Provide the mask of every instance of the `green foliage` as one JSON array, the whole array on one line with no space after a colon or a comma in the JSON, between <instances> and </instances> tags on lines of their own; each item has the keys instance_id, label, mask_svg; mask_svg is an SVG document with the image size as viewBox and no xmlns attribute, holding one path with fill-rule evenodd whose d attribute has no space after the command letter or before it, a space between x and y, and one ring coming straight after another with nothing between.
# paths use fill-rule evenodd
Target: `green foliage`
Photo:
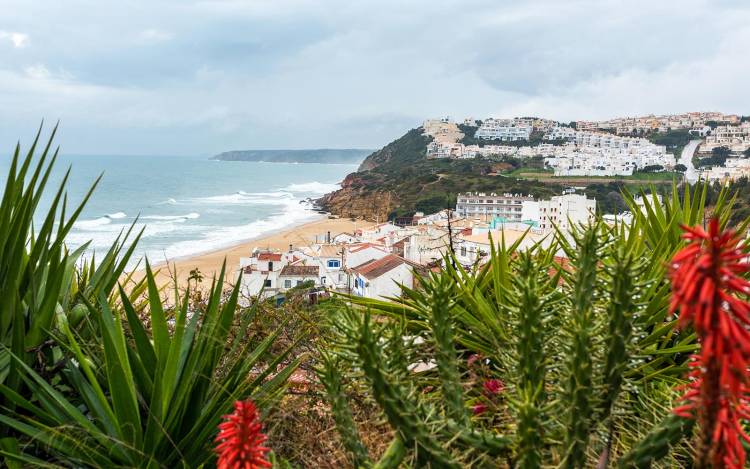
<instances>
[{"instance_id":1,"label":"green foliage","mask_svg":"<svg viewBox=\"0 0 750 469\"><path fill-rule=\"evenodd\" d=\"M267 409L277 399L286 379L296 366L294 361L277 372L276 367L287 355L269 357L267 353L278 333L268 336L257 348L229 335L235 315L239 287L235 286L227 300L221 302L224 271L215 281L205 309L194 309L189 303L189 292L177 303L172 314L164 311L152 272L147 269L149 295L148 308L152 330L151 338L142 323L140 315L144 312L135 307L124 290L120 289L120 307L113 309L102 294L98 305L90 305L91 314L97 318L102 342L100 351L81 341L65 321L59 326L66 337L57 339L70 348L63 369L64 386L51 384L16 357L20 377L33 393L35 400L23 399L7 388L0 388L1 393L23 410L15 415L0 415L1 422L40 445L39 450L70 466L116 467L121 466L190 467L210 462L213 456L211 441L222 414L229 413L234 400L252 397L261 409ZM243 310L237 319L241 325L247 325L255 313L255 309Z\"/></svg>"},{"instance_id":2,"label":"green foliage","mask_svg":"<svg viewBox=\"0 0 750 469\"><path fill-rule=\"evenodd\" d=\"M502 239L492 250L486 264L473 272L444 259L444 272L424 278L416 289L402 288L402 298L389 302L347 296L356 309L339 315L348 319L337 323L342 338L329 342L325 347L342 361L337 373L348 373L350 383L366 383L388 422L420 465L501 465L499 457L514 467L538 467L551 464L575 468L595 466L598 460L629 467L642 467L666 457L679 460L682 442L692 430L691 424L669 416L669 404L675 397L671 389L684 381L687 355L698 347L693 333L675 331L675 320L669 313L669 284L665 277L666 263L683 244L680 225L701 223L710 187L704 186L695 191L676 191L659 203L655 195L646 195L643 209L638 208L629 192L624 194L634 214L632 223L607 226L600 221L567 234L560 232L546 242L519 253L517 243L507 247ZM725 191L716 195L713 211L727 224L733 200ZM493 396L477 385L490 378L507 383L501 396ZM486 361L486 374L481 376L463 357L476 354ZM466 417L466 407L481 404L480 415ZM566 254L564 263L555 256L560 249ZM345 343L358 343L354 350ZM353 374L343 370L362 370Z\"/></svg>"},{"instance_id":3,"label":"green foliage","mask_svg":"<svg viewBox=\"0 0 750 469\"><path fill-rule=\"evenodd\" d=\"M728 158L730 157L731 153L730 148L722 146L712 149L711 155L706 157L701 157L697 160L696 167L704 167L723 166Z\"/></svg>"},{"instance_id":4,"label":"green foliage","mask_svg":"<svg viewBox=\"0 0 750 469\"><path fill-rule=\"evenodd\" d=\"M355 191L360 196L391 193L389 217L411 216L417 211L434 212L442 209L455 207L456 195L460 192L471 191L529 193L538 197L547 197L558 193L564 188L557 184L545 184L540 182L493 175L493 164L490 160L480 159L470 160L426 159L426 150L430 139L422 134L422 128L412 130L366 158L357 172L347 176L347 190ZM320 200L325 208L326 199Z\"/></svg>"},{"instance_id":5,"label":"green foliage","mask_svg":"<svg viewBox=\"0 0 750 469\"><path fill-rule=\"evenodd\" d=\"M48 160L53 135L37 160L34 155L39 135L23 160L17 147L0 206L0 282L2 322L0 353L0 396L2 400L0 452L8 466L129 467L196 467L213 461L213 438L222 415L230 412L235 399L251 397L266 412L282 393L285 381L298 364L288 357L290 349L274 355L270 351L282 328L254 344L237 331L244 331L257 312L256 307L237 309L239 282L228 295L223 291L224 269L214 282L206 303L196 302L188 290L182 298L175 294L173 307L166 306L149 265L144 281L131 283L128 293L118 284L131 278L123 274L140 234L129 248L124 248L132 229L121 235L98 262L94 259L78 262L85 246L69 255L63 241L93 190L93 186L80 205L66 218L65 177L38 229L34 230L33 219L57 153Z\"/></svg>"},{"instance_id":6,"label":"green foliage","mask_svg":"<svg viewBox=\"0 0 750 469\"><path fill-rule=\"evenodd\" d=\"M72 253L68 252L64 240L95 188L97 180L77 207L68 214L65 187L70 171L66 173L39 225L35 230L34 217L46 187L59 150L51 150L56 130L54 128L40 155L36 154L40 142L41 126L28 152L23 157L18 145L13 155L0 208L0 383L11 390L25 394L19 371L24 365L41 368L53 364L61 351L46 342L48 332L56 326L56 317L68 317L75 326L88 317L85 302L111 291L128 263L140 234L136 236L131 246L125 250L132 229L120 235L98 263L93 255L79 270L76 265L85 249L85 245ZM4 398L0 398L0 402L11 409L16 404ZM13 353L19 360L10 359Z\"/></svg>"},{"instance_id":7,"label":"green foliage","mask_svg":"<svg viewBox=\"0 0 750 469\"><path fill-rule=\"evenodd\" d=\"M581 233L574 233L573 245L561 243L573 267L572 273L563 275L566 284L571 286L569 325L570 342L566 344L567 374L567 384L563 394L563 399L567 407L564 419L566 429L564 465L570 468L584 467L586 459L586 450L593 423L594 402L593 371L593 343L595 334L594 305L596 298L597 264L602 254L598 225Z\"/></svg>"}]
</instances>

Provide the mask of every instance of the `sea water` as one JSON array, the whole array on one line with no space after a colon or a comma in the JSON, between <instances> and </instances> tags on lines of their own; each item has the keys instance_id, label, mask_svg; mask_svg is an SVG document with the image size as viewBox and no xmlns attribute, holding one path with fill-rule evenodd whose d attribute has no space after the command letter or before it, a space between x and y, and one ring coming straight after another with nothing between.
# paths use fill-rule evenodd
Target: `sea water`
<instances>
[{"instance_id":1,"label":"sea water","mask_svg":"<svg viewBox=\"0 0 750 469\"><path fill-rule=\"evenodd\" d=\"M66 169L71 166L71 174L67 186L69 213L82 199L97 177L103 173L102 179L67 238L68 245L73 249L89 241L89 248L98 253L107 249L119 234L135 222L135 232L143 228L144 232L135 254L135 258L146 256L153 263L182 258L215 250L301 224L321 217L306 200L318 197L339 187L338 183L349 173L356 170L356 165L334 164L307 164L215 161L206 157L168 156L103 156L62 154L58 159L41 206L47 207ZM4 154L0 159L0 186L4 186L10 159Z\"/></svg>"}]
</instances>

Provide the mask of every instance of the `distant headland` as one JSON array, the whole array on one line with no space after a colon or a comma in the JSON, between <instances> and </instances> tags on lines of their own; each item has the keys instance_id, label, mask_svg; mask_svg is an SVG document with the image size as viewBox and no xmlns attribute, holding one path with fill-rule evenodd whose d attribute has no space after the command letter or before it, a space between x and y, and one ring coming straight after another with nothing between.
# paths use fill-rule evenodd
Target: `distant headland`
<instances>
[{"instance_id":1,"label":"distant headland","mask_svg":"<svg viewBox=\"0 0 750 469\"><path fill-rule=\"evenodd\" d=\"M243 150L229 151L221 153L212 157L211 160L232 161L270 162L285 163L336 163L359 164L373 150L363 149L303 149L301 150Z\"/></svg>"}]
</instances>

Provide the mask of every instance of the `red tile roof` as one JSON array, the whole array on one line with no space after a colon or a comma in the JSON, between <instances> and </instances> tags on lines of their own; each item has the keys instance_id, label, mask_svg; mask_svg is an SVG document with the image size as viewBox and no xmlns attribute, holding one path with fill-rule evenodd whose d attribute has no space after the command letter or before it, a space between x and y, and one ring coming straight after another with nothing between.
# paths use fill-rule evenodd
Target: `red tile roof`
<instances>
[{"instance_id":1,"label":"red tile roof","mask_svg":"<svg viewBox=\"0 0 750 469\"><path fill-rule=\"evenodd\" d=\"M390 254L380 259L368 261L352 269L366 278L371 279L377 278L386 273L403 264L409 263L404 259L396 255Z\"/></svg>"},{"instance_id":2,"label":"red tile roof","mask_svg":"<svg viewBox=\"0 0 750 469\"><path fill-rule=\"evenodd\" d=\"M295 265L288 265L283 267L279 275L280 276L288 276L317 277L319 274L319 266Z\"/></svg>"},{"instance_id":3,"label":"red tile roof","mask_svg":"<svg viewBox=\"0 0 750 469\"><path fill-rule=\"evenodd\" d=\"M262 252L258 254L258 260L267 261L281 261L281 253L263 252Z\"/></svg>"}]
</instances>

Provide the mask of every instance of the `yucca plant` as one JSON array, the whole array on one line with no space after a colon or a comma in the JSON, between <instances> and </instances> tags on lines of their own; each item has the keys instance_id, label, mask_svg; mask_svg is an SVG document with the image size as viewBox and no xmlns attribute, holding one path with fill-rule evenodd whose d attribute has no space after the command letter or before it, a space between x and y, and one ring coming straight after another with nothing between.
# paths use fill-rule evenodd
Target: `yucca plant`
<instances>
[{"instance_id":1,"label":"yucca plant","mask_svg":"<svg viewBox=\"0 0 750 469\"><path fill-rule=\"evenodd\" d=\"M59 149L52 150L56 126L41 151L37 153L42 131L41 126L26 155L21 155L20 144L14 150L0 205L0 383L17 392L22 392L19 368L23 364L39 369L57 359L57 353L47 344L48 332L54 328L56 315L71 315L74 323L79 323L87 313L82 300L93 301L102 291L110 295L117 280L122 275L140 235L139 233L128 248L132 228L118 237L99 264L92 257L81 272L76 265L88 246L83 246L71 253L64 244L65 237L71 229L97 185L96 180L72 213L67 213L66 185L70 169L66 172L50 203L46 213L36 218L42 222L35 225L35 218L57 157ZM2 397L0 403L12 407L13 403ZM12 352L20 361L10 359Z\"/></svg>"},{"instance_id":2,"label":"yucca plant","mask_svg":"<svg viewBox=\"0 0 750 469\"><path fill-rule=\"evenodd\" d=\"M63 241L94 188L68 218L65 209L66 174L38 230L34 231L34 216L58 151L49 157L54 132L38 159L35 155L39 135L23 160L18 147L13 158L0 210L0 309L1 317L0 372L0 426L5 437L0 440L0 451L7 466L130 467L195 467L214 461L213 441L222 415L228 413L236 400L252 397L264 413L279 396L298 362L289 356L291 347L280 353L269 352L280 331L268 335L259 342L246 340L243 333L257 313L257 307L237 308L238 284L229 293L223 290L225 270L215 279L205 303L192 302L189 290L183 297L175 296L172 307L166 307L149 265L142 282L129 285L128 292L119 284L129 278L123 274L140 234L129 247L125 247L133 228L123 233L97 263L93 255L85 263L79 260L87 245L70 254Z\"/></svg>"},{"instance_id":3,"label":"yucca plant","mask_svg":"<svg viewBox=\"0 0 750 469\"><path fill-rule=\"evenodd\" d=\"M336 358L325 360L320 373L345 442L360 466L376 465L359 442L343 402L345 395L339 384L349 379L365 383L415 464L437 467L484 466L536 467L551 465L575 468L614 464L640 468L675 451L693 427L689 421L651 409L655 392L672 399L671 386L681 381L686 368L677 353L696 349L691 334L667 340L656 353L669 359L663 362L649 362L642 342L657 334L662 340L673 327L667 317L669 284L661 277L651 278L651 259L644 257L644 247L632 225L609 227L600 222L567 235L559 233L549 247L536 246L525 252L512 252L501 245L491 253L488 265L475 276L458 268L421 280L417 289L404 289L405 301L382 308L379 302L361 301L337 324L342 336L327 345ZM471 355L479 353L486 372L482 387L472 380ZM564 264L554 255L561 250L566 255ZM428 363L426 371L414 366Z\"/></svg>"},{"instance_id":4,"label":"yucca plant","mask_svg":"<svg viewBox=\"0 0 750 469\"><path fill-rule=\"evenodd\" d=\"M246 327L256 313L254 308L242 310L236 320L238 285L225 300L222 288L225 271L214 281L205 309L191 310L188 294L178 303L172 313L165 312L150 266L147 271L151 335L143 326L137 310L124 290L120 289L119 305L113 308L104 295L89 309L101 332L101 354L82 343L68 324L61 320L60 328L66 336L58 341L68 347L62 383L50 383L15 356L20 378L33 394L33 399L25 399L3 385L0 392L19 409L12 415L0 415L0 422L27 438L33 451L24 454L3 452L6 457L30 464L43 463L34 453L50 456L59 463L73 467L195 467L213 460L212 440L221 417L230 411L234 401L251 396L261 409L268 410L283 389L285 381L297 365L297 361L286 362L288 355L268 356L267 352L278 335L270 335L255 349L240 339L228 340L231 327L237 319L236 327Z\"/></svg>"}]
</instances>

